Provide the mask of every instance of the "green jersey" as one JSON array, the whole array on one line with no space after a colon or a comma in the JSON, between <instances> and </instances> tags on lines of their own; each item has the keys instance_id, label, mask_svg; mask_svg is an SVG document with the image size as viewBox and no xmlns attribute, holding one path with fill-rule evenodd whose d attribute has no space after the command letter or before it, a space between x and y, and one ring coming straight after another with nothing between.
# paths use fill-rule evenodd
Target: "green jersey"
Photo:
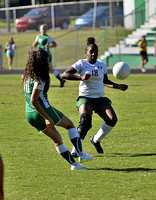
<instances>
[{"instance_id":1,"label":"green jersey","mask_svg":"<svg viewBox=\"0 0 156 200\"><path fill-rule=\"evenodd\" d=\"M24 84L24 89L26 101L26 112L32 112L36 111L36 110L31 103L32 102L30 102L33 89L37 89L41 90L41 91L38 101L41 106L43 109L51 107L50 106L50 105L47 99L47 92L44 90L45 82L44 83L41 79L40 82L41 84L39 85L36 80L35 82L33 79L31 79L27 80Z\"/></svg>"},{"instance_id":2,"label":"green jersey","mask_svg":"<svg viewBox=\"0 0 156 200\"><path fill-rule=\"evenodd\" d=\"M38 48L41 50L49 51L49 49L45 49L45 45L47 44L48 45L55 40L50 36L46 34L44 35L39 35L41 34L37 35L36 40L35 38L35 42L37 42L38 46Z\"/></svg>"}]
</instances>

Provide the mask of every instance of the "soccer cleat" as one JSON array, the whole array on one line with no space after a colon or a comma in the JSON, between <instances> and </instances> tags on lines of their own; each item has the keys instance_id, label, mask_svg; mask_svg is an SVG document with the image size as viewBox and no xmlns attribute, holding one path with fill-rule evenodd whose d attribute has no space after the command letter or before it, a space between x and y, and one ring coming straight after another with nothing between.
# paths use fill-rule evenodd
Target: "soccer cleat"
<instances>
[{"instance_id":1,"label":"soccer cleat","mask_svg":"<svg viewBox=\"0 0 156 200\"><path fill-rule=\"evenodd\" d=\"M71 165L71 170L79 170L86 169L86 170L90 169L86 167L76 162L76 163L73 164L75 165Z\"/></svg>"},{"instance_id":2,"label":"soccer cleat","mask_svg":"<svg viewBox=\"0 0 156 200\"><path fill-rule=\"evenodd\" d=\"M63 79L62 78L60 85L60 87L64 87L64 85L66 81Z\"/></svg>"},{"instance_id":3,"label":"soccer cleat","mask_svg":"<svg viewBox=\"0 0 156 200\"><path fill-rule=\"evenodd\" d=\"M76 153L72 153L70 154L74 157L72 158L78 158L78 154Z\"/></svg>"},{"instance_id":4,"label":"soccer cleat","mask_svg":"<svg viewBox=\"0 0 156 200\"><path fill-rule=\"evenodd\" d=\"M94 136L92 137L91 137L90 141L94 146L95 147L97 152L100 154L104 153L99 141L96 143L93 141Z\"/></svg>"},{"instance_id":5,"label":"soccer cleat","mask_svg":"<svg viewBox=\"0 0 156 200\"><path fill-rule=\"evenodd\" d=\"M84 162L88 160L90 160L94 158L94 156L86 154L87 153L83 153L83 156L79 156L78 160L80 161L78 162Z\"/></svg>"}]
</instances>

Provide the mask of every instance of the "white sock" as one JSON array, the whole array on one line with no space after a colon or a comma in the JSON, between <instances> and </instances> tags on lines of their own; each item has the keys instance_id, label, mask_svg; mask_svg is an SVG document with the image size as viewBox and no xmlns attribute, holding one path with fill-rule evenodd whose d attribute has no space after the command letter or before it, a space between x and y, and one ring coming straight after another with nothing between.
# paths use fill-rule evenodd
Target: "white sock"
<instances>
[{"instance_id":1,"label":"white sock","mask_svg":"<svg viewBox=\"0 0 156 200\"><path fill-rule=\"evenodd\" d=\"M71 152L71 153L75 153L78 154L78 153L75 148L74 145ZM81 143L85 140L81 139L80 138L81 142ZM80 153L81 153L81 152L80 151Z\"/></svg>"},{"instance_id":2,"label":"white sock","mask_svg":"<svg viewBox=\"0 0 156 200\"><path fill-rule=\"evenodd\" d=\"M62 145L56 146L57 153L58 152L59 154L63 154L61 153L68 151L68 149L64 144L60 144Z\"/></svg>"},{"instance_id":3,"label":"white sock","mask_svg":"<svg viewBox=\"0 0 156 200\"><path fill-rule=\"evenodd\" d=\"M108 136L108 134L112 129L113 127L110 126L105 123L104 123L94 137L94 140L93 140L96 144L99 140L100 142L107 134Z\"/></svg>"},{"instance_id":4,"label":"white sock","mask_svg":"<svg viewBox=\"0 0 156 200\"><path fill-rule=\"evenodd\" d=\"M54 70L53 73L56 78L59 73L57 70L56 70Z\"/></svg>"},{"instance_id":5,"label":"white sock","mask_svg":"<svg viewBox=\"0 0 156 200\"><path fill-rule=\"evenodd\" d=\"M74 138L79 137L79 135L76 128L70 128L68 131L68 133L70 140Z\"/></svg>"}]
</instances>

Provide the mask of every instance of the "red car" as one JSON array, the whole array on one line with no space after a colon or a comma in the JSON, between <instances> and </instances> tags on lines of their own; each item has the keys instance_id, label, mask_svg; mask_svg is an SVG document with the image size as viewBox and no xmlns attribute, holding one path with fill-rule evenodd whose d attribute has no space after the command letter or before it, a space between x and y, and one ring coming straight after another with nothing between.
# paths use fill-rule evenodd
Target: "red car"
<instances>
[{"instance_id":1,"label":"red car","mask_svg":"<svg viewBox=\"0 0 156 200\"><path fill-rule=\"evenodd\" d=\"M24 31L29 29L30 30L34 29L39 30L40 25L43 24L47 24L48 28L50 28L52 27L52 23L51 8L47 7L38 8L30 10L29 12L22 17L15 20L15 26L18 32L19 31ZM60 27L63 29L67 29L69 24L70 24L70 17L67 11L62 7L54 7L55 26L56 27Z\"/></svg>"}]
</instances>

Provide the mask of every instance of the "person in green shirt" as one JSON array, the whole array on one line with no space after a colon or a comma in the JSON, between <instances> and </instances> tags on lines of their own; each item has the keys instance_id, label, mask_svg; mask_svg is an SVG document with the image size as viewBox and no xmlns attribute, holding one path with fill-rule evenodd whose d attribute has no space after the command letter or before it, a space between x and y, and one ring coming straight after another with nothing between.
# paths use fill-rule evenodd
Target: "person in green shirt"
<instances>
[{"instance_id":1,"label":"person in green shirt","mask_svg":"<svg viewBox=\"0 0 156 200\"><path fill-rule=\"evenodd\" d=\"M50 82L49 69L48 58L49 54L43 50L39 50L37 51L31 51L28 58L25 69L23 77L25 97L26 101L26 118L30 125L36 128L40 132L42 132L53 140L57 151L71 166L71 170L84 169L89 169L76 162L67 147L64 145L60 134L55 127L58 126L65 128L67 130L70 140L78 152L79 156L78 160L81 162L88 160L93 159L93 156L87 154L82 151L82 147L80 137L72 121L68 118L61 112L49 104L47 93L49 88Z\"/></svg>"},{"instance_id":2,"label":"person in green shirt","mask_svg":"<svg viewBox=\"0 0 156 200\"><path fill-rule=\"evenodd\" d=\"M38 49L47 51L49 55L49 71L54 74L54 75L58 80L59 78L60 83L60 87L63 87L65 83L65 80L61 78L60 74L59 74L58 70L54 69L56 70L53 69L52 60L52 55L49 49L49 48L53 48L57 46L57 44L51 36L47 35L47 26L46 24L42 24L40 27L40 34L38 35L37 36L33 44L33 49L36 50L37 45L38 47Z\"/></svg>"}]
</instances>

